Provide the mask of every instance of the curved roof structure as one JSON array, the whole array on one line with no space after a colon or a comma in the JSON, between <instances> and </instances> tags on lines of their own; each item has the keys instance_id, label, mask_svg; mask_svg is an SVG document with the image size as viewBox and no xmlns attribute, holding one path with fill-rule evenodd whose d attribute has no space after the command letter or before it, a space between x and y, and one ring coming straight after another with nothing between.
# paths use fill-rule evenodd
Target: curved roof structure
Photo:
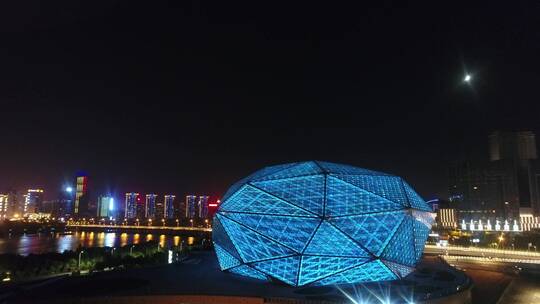
<instances>
[{"instance_id":1,"label":"curved roof structure","mask_svg":"<svg viewBox=\"0 0 540 304\"><path fill-rule=\"evenodd\" d=\"M214 219L213 240L221 269L229 272L264 280L277 280L294 286L339 284L391 280L403 277L410 273L421 257L433 221L431 209L417 193L402 178L392 175L346 165L317 161L310 161L266 167L233 184L225 195Z\"/></svg>"}]
</instances>

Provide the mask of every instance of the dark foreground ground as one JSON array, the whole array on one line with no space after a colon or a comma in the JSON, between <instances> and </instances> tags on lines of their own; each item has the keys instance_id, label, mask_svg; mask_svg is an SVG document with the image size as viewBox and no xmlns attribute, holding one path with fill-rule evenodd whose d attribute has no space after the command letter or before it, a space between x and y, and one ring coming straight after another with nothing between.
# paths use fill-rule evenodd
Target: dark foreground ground
<instances>
[{"instance_id":1,"label":"dark foreground ground","mask_svg":"<svg viewBox=\"0 0 540 304\"><path fill-rule=\"evenodd\" d=\"M519 304L540 303L540 274L536 265L531 265L527 266L523 265L505 263L487 262L462 262L454 264L462 270L471 278L474 284L472 290L472 304ZM521 267L522 271L518 273L515 271L516 267Z\"/></svg>"},{"instance_id":2,"label":"dark foreground ground","mask_svg":"<svg viewBox=\"0 0 540 304\"><path fill-rule=\"evenodd\" d=\"M367 303L379 303L379 300L392 299L392 303L404 303L419 302L420 298L435 298L456 293L456 286L460 286L461 290L465 290L469 279L460 272L453 269L436 258L426 258L417 266L417 271L401 281L373 284L363 284L347 286L309 287L295 288L275 283L263 282L222 272L219 270L213 251L195 252L186 260L180 263L157 267L134 269L93 274L89 276L56 278L51 280L23 286L4 289L4 303L125 303L133 304L140 303L200 303L211 302L209 298L196 300L185 296L188 295L221 296L238 297L216 302L229 303L234 299L234 303L261 303L265 302L290 303L316 302L321 303L351 303L347 296L362 300Z\"/></svg>"}]
</instances>

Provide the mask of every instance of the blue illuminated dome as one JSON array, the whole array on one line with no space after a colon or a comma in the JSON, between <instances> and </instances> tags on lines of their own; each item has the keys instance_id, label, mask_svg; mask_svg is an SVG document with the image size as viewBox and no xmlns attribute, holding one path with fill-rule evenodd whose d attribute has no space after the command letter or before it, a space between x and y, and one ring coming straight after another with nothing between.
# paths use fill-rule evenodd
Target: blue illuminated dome
<instances>
[{"instance_id":1,"label":"blue illuminated dome","mask_svg":"<svg viewBox=\"0 0 540 304\"><path fill-rule=\"evenodd\" d=\"M424 246L433 221L430 207L402 178L392 175L345 165L316 161L310 161L266 167L239 181L228 190L214 218L213 231L213 241L221 269L229 272L263 280L281 281L293 286L338 284L393 280L401 278L410 273L423 254Z\"/></svg>"}]
</instances>

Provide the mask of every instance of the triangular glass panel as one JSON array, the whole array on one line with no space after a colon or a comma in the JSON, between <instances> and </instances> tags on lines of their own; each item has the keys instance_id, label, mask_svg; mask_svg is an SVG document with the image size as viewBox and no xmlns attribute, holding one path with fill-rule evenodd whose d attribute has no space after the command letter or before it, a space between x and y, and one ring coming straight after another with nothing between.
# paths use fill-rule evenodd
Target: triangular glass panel
<instances>
[{"instance_id":1,"label":"triangular glass panel","mask_svg":"<svg viewBox=\"0 0 540 304\"><path fill-rule=\"evenodd\" d=\"M308 175L321 174L325 173L315 162L309 161L307 162L302 162L290 167L272 174L266 175L252 180L256 181L276 179L282 179L287 178L298 177Z\"/></svg>"},{"instance_id":2,"label":"triangular glass panel","mask_svg":"<svg viewBox=\"0 0 540 304\"><path fill-rule=\"evenodd\" d=\"M324 182L325 176L321 174L322 175L316 175L294 178L290 178L275 180L252 182L255 187L260 188L284 200L316 214L322 216L324 204Z\"/></svg>"},{"instance_id":3,"label":"triangular glass panel","mask_svg":"<svg viewBox=\"0 0 540 304\"><path fill-rule=\"evenodd\" d=\"M432 210L430 206L408 185L404 180L403 183L410 207L424 211L431 212Z\"/></svg>"},{"instance_id":4,"label":"triangular glass panel","mask_svg":"<svg viewBox=\"0 0 540 304\"><path fill-rule=\"evenodd\" d=\"M428 227L423 223L417 220L414 220L414 237L415 245L416 259L419 260L422 256L425 247L425 243L429 235L431 229Z\"/></svg>"},{"instance_id":5,"label":"triangular glass panel","mask_svg":"<svg viewBox=\"0 0 540 304\"><path fill-rule=\"evenodd\" d=\"M229 198L232 194L242 187L245 184L252 180L262 177L266 175L272 174L289 167L295 166L298 163L288 163L290 164L285 164L266 167L257 171L242 179L235 183L230 187L222 198L222 202Z\"/></svg>"},{"instance_id":6,"label":"triangular glass panel","mask_svg":"<svg viewBox=\"0 0 540 304\"><path fill-rule=\"evenodd\" d=\"M414 243L413 225L413 221L410 215L406 215L400 226L393 236L384 250L381 256L383 259L408 266L414 266L417 262Z\"/></svg>"},{"instance_id":7,"label":"triangular glass panel","mask_svg":"<svg viewBox=\"0 0 540 304\"><path fill-rule=\"evenodd\" d=\"M365 263L369 261L369 258L358 258L340 257L318 256L303 255L302 257L299 280L298 285L300 286L308 284L321 278L326 277L349 268L351 268Z\"/></svg>"},{"instance_id":8,"label":"triangular glass panel","mask_svg":"<svg viewBox=\"0 0 540 304\"><path fill-rule=\"evenodd\" d=\"M267 259L293 255L295 252L288 248L270 239L263 236L256 232L241 225L236 222L225 217L218 213L217 216L228 233L243 261L247 263Z\"/></svg>"},{"instance_id":9,"label":"triangular glass panel","mask_svg":"<svg viewBox=\"0 0 540 304\"><path fill-rule=\"evenodd\" d=\"M328 162L320 161L315 162L322 167L327 173L336 174L359 175L373 175L384 176L388 174L371 170L356 167L348 165L332 163Z\"/></svg>"},{"instance_id":10,"label":"triangular glass panel","mask_svg":"<svg viewBox=\"0 0 540 304\"><path fill-rule=\"evenodd\" d=\"M367 249L374 255L379 256L382 252L400 225L407 211L394 211L392 212L385 212L366 215L339 217L333 218L329 221L340 229Z\"/></svg>"},{"instance_id":11,"label":"triangular glass panel","mask_svg":"<svg viewBox=\"0 0 540 304\"><path fill-rule=\"evenodd\" d=\"M214 246L215 250L221 270L224 270L237 266L241 264L241 262L216 243L214 243Z\"/></svg>"},{"instance_id":12,"label":"triangular glass panel","mask_svg":"<svg viewBox=\"0 0 540 304\"><path fill-rule=\"evenodd\" d=\"M370 257L369 253L367 252L357 244L332 225L324 221L323 221L317 230L311 241L308 245L304 253L312 255L346 256L353 257Z\"/></svg>"},{"instance_id":13,"label":"triangular glass panel","mask_svg":"<svg viewBox=\"0 0 540 304\"><path fill-rule=\"evenodd\" d=\"M251 228L256 231L284 245L293 249L300 254L318 226L321 220L317 218L310 218L283 216L264 215L226 212L222 212L223 215Z\"/></svg>"},{"instance_id":14,"label":"triangular glass panel","mask_svg":"<svg viewBox=\"0 0 540 304\"><path fill-rule=\"evenodd\" d=\"M333 176L374 194L382 197L388 200L399 204L403 206L407 206L407 197L400 178L395 176L391 176L355 175L346 175L340 174L338 175L331 175Z\"/></svg>"},{"instance_id":15,"label":"triangular glass panel","mask_svg":"<svg viewBox=\"0 0 540 304\"><path fill-rule=\"evenodd\" d=\"M300 256L293 256L291 257L281 258L258 262L250 264L255 268L262 272L266 273L268 275L291 285L297 285L297 278L299 267Z\"/></svg>"},{"instance_id":16,"label":"triangular glass panel","mask_svg":"<svg viewBox=\"0 0 540 304\"><path fill-rule=\"evenodd\" d=\"M422 211L412 210L412 215L415 219L416 220L422 223L427 227L430 229L434 221L434 213Z\"/></svg>"},{"instance_id":17,"label":"triangular glass panel","mask_svg":"<svg viewBox=\"0 0 540 304\"><path fill-rule=\"evenodd\" d=\"M237 259L240 259L240 256L220 221L220 219L216 216L213 222L212 237L214 244L218 245L225 250L230 254Z\"/></svg>"},{"instance_id":18,"label":"triangular glass panel","mask_svg":"<svg viewBox=\"0 0 540 304\"><path fill-rule=\"evenodd\" d=\"M253 278L261 280L268 280L267 276L259 271L254 269L249 266L245 265L241 265L234 268L228 269L229 272L236 274Z\"/></svg>"},{"instance_id":19,"label":"triangular glass panel","mask_svg":"<svg viewBox=\"0 0 540 304\"><path fill-rule=\"evenodd\" d=\"M336 274L325 278L315 282L314 285L348 284L365 282L378 281L387 281L397 279L397 276L391 271L379 260L375 260L370 262Z\"/></svg>"},{"instance_id":20,"label":"triangular glass panel","mask_svg":"<svg viewBox=\"0 0 540 304\"><path fill-rule=\"evenodd\" d=\"M414 268L412 267L407 266L383 260L382 262L400 278L403 278L414 271Z\"/></svg>"},{"instance_id":21,"label":"triangular glass panel","mask_svg":"<svg viewBox=\"0 0 540 304\"><path fill-rule=\"evenodd\" d=\"M326 207L326 216L336 216L355 215L378 212L389 211L393 211L403 209L403 206L398 203L393 202L379 196L373 194L334 177L330 176L327 176Z\"/></svg>"},{"instance_id":22,"label":"triangular glass panel","mask_svg":"<svg viewBox=\"0 0 540 304\"><path fill-rule=\"evenodd\" d=\"M307 216L315 217L315 215L309 212L288 203L278 198L268 194L256 188L249 185L245 185L221 205L218 211L243 212L269 214Z\"/></svg>"}]
</instances>

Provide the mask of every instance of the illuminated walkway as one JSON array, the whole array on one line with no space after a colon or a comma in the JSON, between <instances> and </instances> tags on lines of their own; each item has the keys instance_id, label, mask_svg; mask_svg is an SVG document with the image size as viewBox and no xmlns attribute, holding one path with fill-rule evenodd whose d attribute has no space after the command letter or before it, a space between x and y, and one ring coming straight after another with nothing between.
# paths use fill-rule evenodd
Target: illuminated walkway
<instances>
[{"instance_id":1,"label":"illuminated walkway","mask_svg":"<svg viewBox=\"0 0 540 304\"><path fill-rule=\"evenodd\" d=\"M158 230L181 231L186 231L207 232L211 232L213 228L195 227L169 226L157 226L135 225L111 225L89 224L77 224L69 223L65 226L68 227L91 228L107 229L126 230Z\"/></svg>"}]
</instances>

